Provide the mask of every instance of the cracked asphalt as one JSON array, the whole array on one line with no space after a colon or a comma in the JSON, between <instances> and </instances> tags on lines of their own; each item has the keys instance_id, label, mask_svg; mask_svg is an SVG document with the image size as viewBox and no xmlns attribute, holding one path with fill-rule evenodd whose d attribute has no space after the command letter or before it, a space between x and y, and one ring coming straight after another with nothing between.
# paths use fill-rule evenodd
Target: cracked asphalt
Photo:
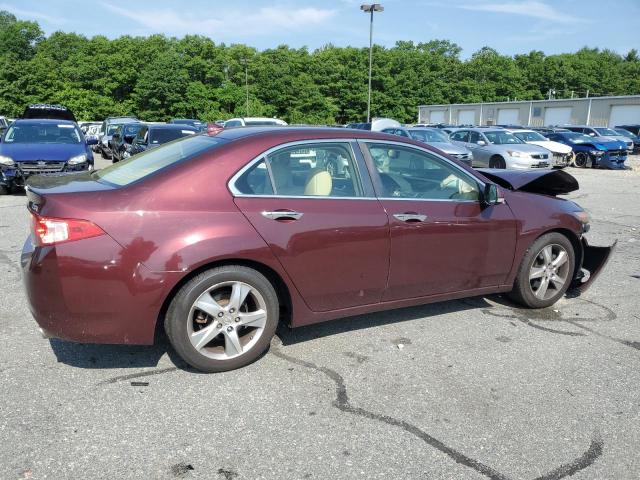
<instances>
[{"instance_id":1,"label":"cracked asphalt","mask_svg":"<svg viewBox=\"0 0 640 480\"><path fill-rule=\"evenodd\" d=\"M322 479L343 478L480 479L636 479L640 477L640 214L640 171L569 170L580 181L581 189L570 195L592 214L591 244L619 244L607 269L588 292L579 298L565 298L552 308L536 311L520 310L500 296L479 297L344 319L291 331L282 327L269 352L245 369L207 376L186 369L166 343L151 347L84 345L42 339L29 313L20 281L19 254L29 226L24 195L0 196L0 479Z\"/></svg>"}]
</instances>

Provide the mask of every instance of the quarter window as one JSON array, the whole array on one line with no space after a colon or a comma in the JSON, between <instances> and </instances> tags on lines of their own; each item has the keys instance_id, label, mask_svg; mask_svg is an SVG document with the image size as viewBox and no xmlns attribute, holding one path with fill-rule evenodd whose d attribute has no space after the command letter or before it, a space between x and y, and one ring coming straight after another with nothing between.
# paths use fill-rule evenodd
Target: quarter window
<instances>
[{"instance_id":1,"label":"quarter window","mask_svg":"<svg viewBox=\"0 0 640 480\"><path fill-rule=\"evenodd\" d=\"M389 198L408 198L442 200L479 200L479 189L478 184L473 177L446 161L424 151L396 145L373 143L368 146L382 185L382 197Z\"/></svg>"}]
</instances>

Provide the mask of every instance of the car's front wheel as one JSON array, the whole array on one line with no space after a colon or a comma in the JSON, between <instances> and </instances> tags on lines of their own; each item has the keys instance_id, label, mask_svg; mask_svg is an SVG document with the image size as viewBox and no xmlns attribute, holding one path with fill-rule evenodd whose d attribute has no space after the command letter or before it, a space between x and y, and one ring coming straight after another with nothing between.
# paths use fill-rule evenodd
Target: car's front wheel
<instances>
[{"instance_id":1,"label":"car's front wheel","mask_svg":"<svg viewBox=\"0 0 640 480\"><path fill-rule=\"evenodd\" d=\"M501 169L505 169L506 167L506 163L504 159L500 156L495 156L490 159L489 166L489 168Z\"/></svg>"},{"instance_id":2,"label":"car's front wheel","mask_svg":"<svg viewBox=\"0 0 640 480\"><path fill-rule=\"evenodd\" d=\"M510 297L515 301L529 308L544 308L552 305L562 297L572 282L575 265L575 253L572 244L566 236L556 232L553 232L539 237L528 250L521 263Z\"/></svg>"},{"instance_id":3,"label":"car's front wheel","mask_svg":"<svg viewBox=\"0 0 640 480\"><path fill-rule=\"evenodd\" d=\"M198 275L186 283L173 298L165 318L165 331L176 352L191 366L205 372L220 372L242 367L256 360L268 347L278 325L279 305L275 290L267 278L256 270L242 266L233 265L210 269Z\"/></svg>"},{"instance_id":4,"label":"car's front wheel","mask_svg":"<svg viewBox=\"0 0 640 480\"><path fill-rule=\"evenodd\" d=\"M589 161L589 157L587 153L583 152L580 152L575 155L574 165L579 168L585 168L587 165Z\"/></svg>"}]
</instances>

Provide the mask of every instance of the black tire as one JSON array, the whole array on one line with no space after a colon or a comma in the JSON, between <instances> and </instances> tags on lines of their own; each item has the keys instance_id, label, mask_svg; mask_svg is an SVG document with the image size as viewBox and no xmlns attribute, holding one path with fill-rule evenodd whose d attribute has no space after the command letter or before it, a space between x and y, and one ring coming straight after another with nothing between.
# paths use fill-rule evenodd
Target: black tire
<instances>
[{"instance_id":1,"label":"black tire","mask_svg":"<svg viewBox=\"0 0 640 480\"><path fill-rule=\"evenodd\" d=\"M506 169L506 163L504 159L499 156L495 156L490 159L489 166L489 168L502 169Z\"/></svg>"},{"instance_id":2,"label":"black tire","mask_svg":"<svg viewBox=\"0 0 640 480\"><path fill-rule=\"evenodd\" d=\"M574 165L579 168L586 168L589 162L589 157L587 153L584 152L580 152L575 155Z\"/></svg>"},{"instance_id":3,"label":"black tire","mask_svg":"<svg viewBox=\"0 0 640 480\"><path fill-rule=\"evenodd\" d=\"M180 357L191 366L203 372L221 372L236 369L250 364L263 354L269 345L278 325L279 313L279 306L277 294L273 286L265 276L255 270L247 267L235 265L229 265L215 268L205 271L196 276L186 283L176 294L172 300L165 317L164 326L168 339ZM192 307L198 298L212 287L224 282L241 282L247 284L258 291L264 301L267 314L266 324L260 336L251 348L234 357L225 360L213 359L199 352L192 344L189 338L189 330L188 323L194 321L188 317Z\"/></svg>"},{"instance_id":4,"label":"black tire","mask_svg":"<svg viewBox=\"0 0 640 480\"><path fill-rule=\"evenodd\" d=\"M575 268L575 252L571 242L565 235L555 232L551 232L540 237L529 247L522 260L515 280L513 289L508 295L512 300L526 307L536 309L549 307L558 301L564 294L572 282ZM549 298L542 299L536 296L532 285L534 281L530 279L530 274L535 262L537 262L542 251L546 246L556 246L564 248L568 255L566 270L568 274L563 286L559 289L552 289L555 290Z\"/></svg>"},{"instance_id":5,"label":"black tire","mask_svg":"<svg viewBox=\"0 0 640 480\"><path fill-rule=\"evenodd\" d=\"M8 187L4 186L0 186L0 195L6 195L10 193L10 189Z\"/></svg>"}]
</instances>

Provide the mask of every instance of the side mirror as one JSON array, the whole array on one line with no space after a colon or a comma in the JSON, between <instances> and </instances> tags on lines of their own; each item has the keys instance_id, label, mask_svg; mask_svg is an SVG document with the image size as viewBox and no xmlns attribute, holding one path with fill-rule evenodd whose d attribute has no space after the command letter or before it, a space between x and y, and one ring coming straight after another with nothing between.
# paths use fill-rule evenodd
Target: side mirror
<instances>
[{"instance_id":1,"label":"side mirror","mask_svg":"<svg viewBox=\"0 0 640 480\"><path fill-rule=\"evenodd\" d=\"M477 144L481 146L485 146L486 144L487 143L483 140L480 140L476 142Z\"/></svg>"},{"instance_id":2,"label":"side mirror","mask_svg":"<svg viewBox=\"0 0 640 480\"><path fill-rule=\"evenodd\" d=\"M98 143L98 141L97 137L93 136L89 136L91 137L87 137L85 140L86 145L90 146L93 145L97 145Z\"/></svg>"},{"instance_id":3,"label":"side mirror","mask_svg":"<svg viewBox=\"0 0 640 480\"><path fill-rule=\"evenodd\" d=\"M499 204L504 203L504 198L501 198L499 195L498 189L496 185L492 183L487 183L484 187L481 198L481 202L484 207L486 207Z\"/></svg>"}]
</instances>

